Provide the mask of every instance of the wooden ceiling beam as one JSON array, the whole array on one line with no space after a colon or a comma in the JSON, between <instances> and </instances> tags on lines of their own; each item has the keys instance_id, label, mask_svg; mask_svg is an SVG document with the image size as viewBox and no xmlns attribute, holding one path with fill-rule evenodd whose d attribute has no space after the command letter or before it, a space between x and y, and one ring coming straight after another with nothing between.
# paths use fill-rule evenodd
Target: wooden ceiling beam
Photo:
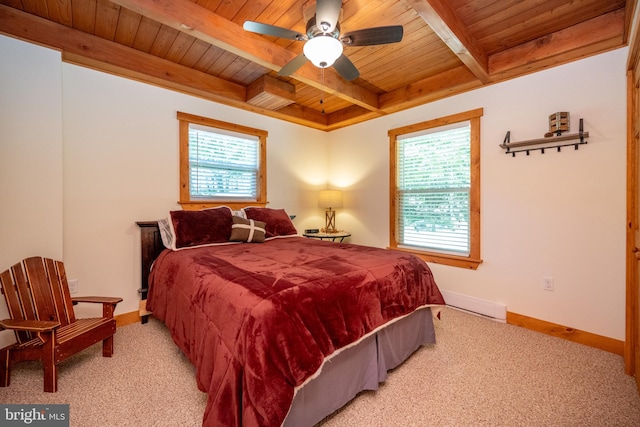
<instances>
[{"instance_id":1,"label":"wooden ceiling beam","mask_svg":"<svg viewBox=\"0 0 640 427\"><path fill-rule=\"evenodd\" d=\"M465 64L478 80L485 84L490 82L488 59L487 55L476 40L471 35L464 24L458 17L447 0L406 0L409 4L460 60Z\"/></svg>"},{"instance_id":2,"label":"wooden ceiling beam","mask_svg":"<svg viewBox=\"0 0 640 427\"><path fill-rule=\"evenodd\" d=\"M147 0L112 0L112 2L182 32L275 71L279 70L297 55L275 43L271 42L260 36L246 31L239 25L220 16L215 13L188 0L158 0L151 2ZM324 80L319 69L307 63L291 76L296 79L316 88L335 95L349 102L373 111L378 111L378 95L355 84L342 79L334 69L324 69Z\"/></svg>"},{"instance_id":3,"label":"wooden ceiling beam","mask_svg":"<svg viewBox=\"0 0 640 427\"><path fill-rule=\"evenodd\" d=\"M334 112L328 115L328 126L327 131L343 128L353 124L376 118L382 115L379 113L368 111L356 105L353 105Z\"/></svg>"},{"instance_id":4,"label":"wooden ceiling beam","mask_svg":"<svg viewBox=\"0 0 640 427\"><path fill-rule=\"evenodd\" d=\"M466 66L460 65L459 67L424 79L393 91L384 94L380 96L381 109L386 113L391 113L417 106L482 86L482 84Z\"/></svg>"},{"instance_id":5,"label":"wooden ceiling beam","mask_svg":"<svg viewBox=\"0 0 640 427\"><path fill-rule=\"evenodd\" d=\"M297 104L292 104L278 109L275 113L279 114L283 117L296 118L298 123L308 122L318 124L313 128L326 131L327 129L327 115L321 113L320 111ZM321 124L321 126L317 125Z\"/></svg>"},{"instance_id":6,"label":"wooden ceiling beam","mask_svg":"<svg viewBox=\"0 0 640 427\"><path fill-rule=\"evenodd\" d=\"M246 90L243 86L197 71L189 70L179 65L100 38L4 5L0 5L0 32L24 40L49 47L61 51L65 60L123 76L156 84L173 89L195 91L201 95L208 92L208 97L228 103L234 102L238 105L246 100Z\"/></svg>"},{"instance_id":7,"label":"wooden ceiling beam","mask_svg":"<svg viewBox=\"0 0 640 427\"><path fill-rule=\"evenodd\" d=\"M555 66L622 46L624 38L624 28L625 12L623 8L617 10L520 45L492 55L489 60L489 67L491 76L494 81L498 81L537 71L551 66Z\"/></svg>"},{"instance_id":8,"label":"wooden ceiling beam","mask_svg":"<svg viewBox=\"0 0 640 427\"><path fill-rule=\"evenodd\" d=\"M295 102L295 87L293 84L279 80L266 74L247 86L247 102L252 105L271 110L277 110L286 106L290 105Z\"/></svg>"}]
</instances>

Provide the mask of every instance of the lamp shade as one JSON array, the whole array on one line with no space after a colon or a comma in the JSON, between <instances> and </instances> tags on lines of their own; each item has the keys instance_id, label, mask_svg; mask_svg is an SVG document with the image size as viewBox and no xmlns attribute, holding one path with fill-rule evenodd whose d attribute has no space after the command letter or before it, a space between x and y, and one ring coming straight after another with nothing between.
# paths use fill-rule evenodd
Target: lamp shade
<instances>
[{"instance_id":1,"label":"lamp shade","mask_svg":"<svg viewBox=\"0 0 640 427\"><path fill-rule=\"evenodd\" d=\"M319 207L324 208L342 208L342 192L339 190L321 190L319 194Z\"/></svg>"},{"instance_id":2,"label":"lamp shade","mask_svg":"<svg viewBox=\"0 0 640 427\"><path fill-rule=\"evenodd\" d=\"M303 48L304 55L316 66L320 68L325 68L330 66L342 55L343 49L342 43L334 37L322 35L314 37L306 42Z\"/></svg>"}]
</instances>

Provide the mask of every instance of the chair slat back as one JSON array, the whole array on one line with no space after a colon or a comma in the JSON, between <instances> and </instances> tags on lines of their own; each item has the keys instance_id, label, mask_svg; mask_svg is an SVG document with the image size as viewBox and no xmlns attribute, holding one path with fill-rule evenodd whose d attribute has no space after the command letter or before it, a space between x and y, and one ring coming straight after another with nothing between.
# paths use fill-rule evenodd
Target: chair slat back
<instances>
[{"instance_id":1,"label":"chair slat back","mask_svg":"<svg viewBox=\"0 0 640 427\"><path fill-rule=\"evenodd\" d=\"M22 264L16 264L10 268L16 285L17 294L22 308L24 319L31 320L37 319L36 310L31 297L30 287Z\"/></svg>"},{"instance_id":2,"label":"chair slat back","mask_svg":"<svg viewBox=\"0 0 640 427\"><path fill-rule=\"evenodd\" d=\"M34 257L23 260L27 280L31 291L31 295L36 315L36 320L55 321L60 321L60 317L54 299L50 279L45 264L44 259L40 257Z\"/></svg>"},{"instance_id":3,"label":"chair slat back","mask_svg":"<svg viewBox=\"0 0 640 427\"><path fill-rule=\"evenodd\" d=\"M0 274L0 285L6 301L9 314L12 319L17 320L22 320L35 319L35 314L31 300L23 271L22 264L18 263ZM32 339L31 333L26 331L15 331L17 341L21 344ZM27 298L23 304L22 298L21 294L26 294Z\"/></svg>"},{"instance_id":4,"label":"chair slat back","mask_svg":"<svg viewBox=\"0 0 640 427\"><path fill-rule=\"evenodd\" d=\"M45 263L47 270L52 290L55 303L59 317L58 319L62 326L72 323L76 320L67 281L66 273L63 262L50 259L45 259Z\"/></svg>"}]
</instances>

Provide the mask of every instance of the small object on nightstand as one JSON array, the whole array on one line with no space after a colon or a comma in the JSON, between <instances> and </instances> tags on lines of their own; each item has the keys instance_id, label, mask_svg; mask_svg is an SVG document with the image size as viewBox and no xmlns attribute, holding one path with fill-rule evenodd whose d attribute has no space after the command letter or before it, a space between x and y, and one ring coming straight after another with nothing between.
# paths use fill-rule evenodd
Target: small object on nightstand
<instances>
[{"instance_id":1,"label":"small object on nightstand","mask_svg":"<svg viewBox=\"0 0 640 427\"><path fill-rule=\"evenodd\" d=\"M335 221L335 212L334 208L338 208L342 207L342 192L339 190L321 190L319 194L319 207L326 208L325 219L326 224L323 230L328 233L336 233L337 231Z\"/></svg>"},{"instance_id":2,"label":"small object on nightstand","mask_svg":"<svg viewBox=\"0 0 640 427\"><path fill-rule=\"evenodd\" d=\"M351 233L343 231L338 231L334 233L320 232L310 232L307 230L305 230L304 236L308 238L313 238L323 240L328 239L332 239L330 240L336 242L336 239L341 239L338 241L343 242L345 238L350 237Z\"/></svg>"},{"instance_id":3,"label":"small object on nightstand","mask_svg":"<svg viewBox=\"0 0 640 427\"><path fill-rule=\"evenodd\" d=\"M304 232L305 236L307 234L319 233L320 230L318 229L305 229Z\"/></svg>"}]
</instances>

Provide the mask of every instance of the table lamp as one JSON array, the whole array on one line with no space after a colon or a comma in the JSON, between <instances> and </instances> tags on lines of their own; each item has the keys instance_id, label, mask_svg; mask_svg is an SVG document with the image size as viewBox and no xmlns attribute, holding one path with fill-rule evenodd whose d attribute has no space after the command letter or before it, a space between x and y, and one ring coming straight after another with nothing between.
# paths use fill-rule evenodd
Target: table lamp
<instances>
[{"instance_id":1,"label":"table lamp","mask_svg":"<svg viewBox=\"0 0 640 427\"><path fill-rule=\"evenodd\" d=\"M325 222L325 233L334 233L338 232L335 226L335 211L333 208L342 208L342 192L339 190L321 190L319 194L319 207L326 209Z\"/></svg>"}]
</instances>

